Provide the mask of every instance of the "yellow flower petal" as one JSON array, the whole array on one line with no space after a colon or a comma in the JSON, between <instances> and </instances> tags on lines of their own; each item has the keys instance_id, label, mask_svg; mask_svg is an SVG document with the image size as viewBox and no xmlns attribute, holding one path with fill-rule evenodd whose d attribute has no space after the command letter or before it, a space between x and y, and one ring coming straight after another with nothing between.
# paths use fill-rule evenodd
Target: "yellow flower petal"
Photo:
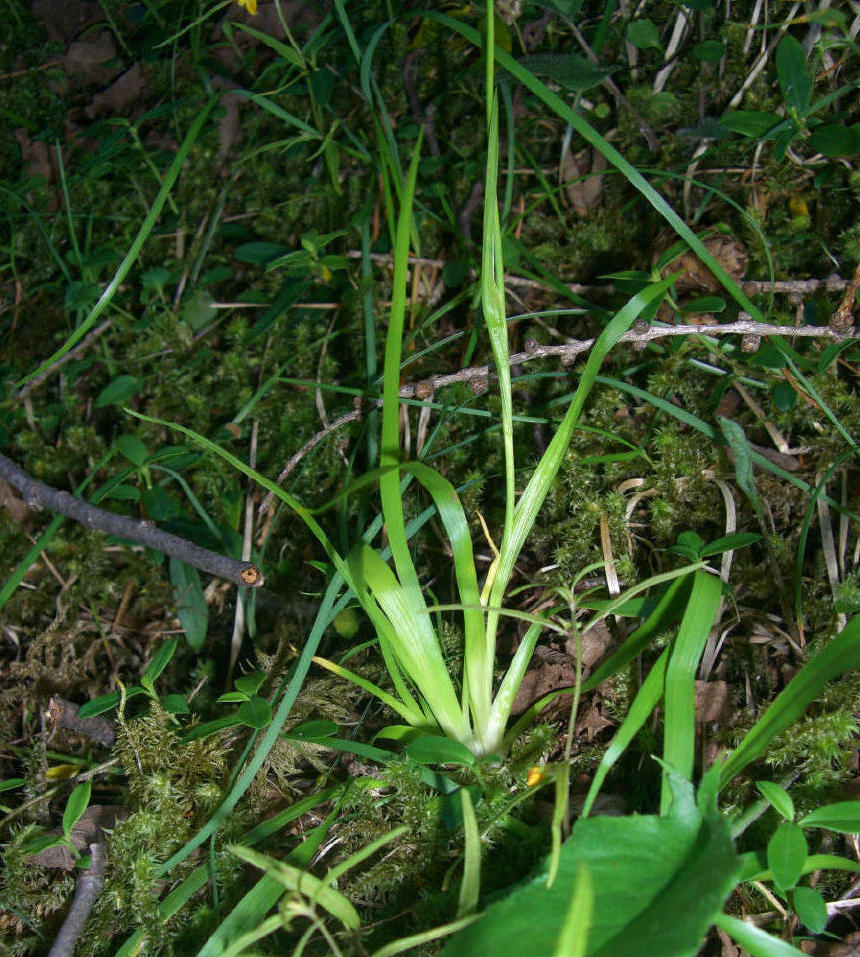
<instances>
[{"instance_id":1,"label":"yellow flower petal","mask_svg":"<svg viewBox=\"0 0 860 957\"><path fill-rule=\"evenodd\" d=\"M529 770L526 781L527 787L534 787L541 783L545 777L543 770L539 766L534 766Z\"/></svg>"},{"instance_id":2,"label":"yellow flower petal","mask_svg":"<svg viewBox=\"0 0 860 957\"><path fill-rule=\"evenodd\" d=\"M246 8L251 15L257 15L257 0L237 0L240 7Z\"/></svg>"}]
</instances>

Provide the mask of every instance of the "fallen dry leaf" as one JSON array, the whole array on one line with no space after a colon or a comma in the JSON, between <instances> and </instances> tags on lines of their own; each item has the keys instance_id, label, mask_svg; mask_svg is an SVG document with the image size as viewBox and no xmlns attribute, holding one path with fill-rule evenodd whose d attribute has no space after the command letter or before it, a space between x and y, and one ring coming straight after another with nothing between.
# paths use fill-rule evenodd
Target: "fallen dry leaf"
<instances>
[{"instance_id":1,"label":"fallen dry leaf","mask_svg":"<svg viewBox=\"0 0 860 957\"><path fill-rule=\"evenodd\" d=\"M724 681L697 681L695 683L695 712L696 720L700 722L713 722L718 721L727 714L730 704L730 689L728 683Z\"/></svg>"},{"instance_id":2,"label":"fallen dry leaf","mask_svg":"<svg viewBox=\"0 0 860 957\"><path fill-rule=\"evenodd\" d=\"M114 79L120 71L120 67L115 63L108 67L109 61L114 61L117 53L115 44L111 34L106 31L101 31L71 43L63 59L63 69L69 75L80 75L85 82L104 84Z\"/></svg>"},{"instance_id":3,"label":"fallen dry leaf","mask_svg":"<svg viewBox=\"0 0 860 957\"><path fill-rule=\"evenodd\" d=\"M575 154L567 150L563 155L559 170L560 178L566 185L561 197L570 203L578 215L585 218L598 201L602 190L602 174L606 168L606 160L601 152L586 148Z\"/></svg>"},{"instance_id":4,"label":"fallen dry leaf","mask_svg":"<svg viewBox=\"0 0 860 957\"><path fill-rule=\"evenodd\" d=\"M142 71L139 63L135 63L103 92L95 95L90 104L84 112L91 119L104 115L114 116L127 115L130 109L140 96L143 85Z\"/></svg>"}]
</instances>

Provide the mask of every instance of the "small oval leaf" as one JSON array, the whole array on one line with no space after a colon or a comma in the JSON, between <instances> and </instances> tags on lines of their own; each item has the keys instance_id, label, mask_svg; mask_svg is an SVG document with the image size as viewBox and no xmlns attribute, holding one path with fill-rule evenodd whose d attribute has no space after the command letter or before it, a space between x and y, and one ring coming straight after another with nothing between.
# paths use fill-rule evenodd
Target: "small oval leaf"
<instances>
[{"instance_id":1,"label":"small oval leaf","mask_svg":"<svg viewBox=\"0 0 860 957\"><path fill-rule=\"evenodd\" d=\"M794 887L802 874L804 864L808 855L808 847L804 833L798 825L788 822L783 822L778 826L767 847L767 861L774 883L779 889L786 891Z\"/></svg>"}]
</instances>

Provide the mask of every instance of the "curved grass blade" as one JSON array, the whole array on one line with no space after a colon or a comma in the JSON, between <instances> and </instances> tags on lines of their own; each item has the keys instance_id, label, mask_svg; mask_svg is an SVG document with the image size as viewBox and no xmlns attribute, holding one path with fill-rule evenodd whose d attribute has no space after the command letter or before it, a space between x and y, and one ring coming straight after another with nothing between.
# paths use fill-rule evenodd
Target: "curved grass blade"
<instances>
[{"instance_id":1,"label":"curved grass blade","mask_svg":"<svg viewBox=\"0 0 860 957\"><path fill-rule=\"evenodd\" d=\"M719 609L722 587L718 577L703 571L695 572L691 594L677 635L672 644L670 659L667 666L664 691L665 703L663 760L668 767L691 781L693 772L695 753L695 676L701 655ZM672 799L668 773L664 771L661 792L661 815L668 812Z\"/></svg>"},{"instance_id":2,"label":"curved grass blade","mask_svg":"<svg viewBox=\"0 0 860 957\"><path fill-rule=\"evenodd\" d=\"M507 70L549 108L574 129L581 137L598 151L621 172L690 247L732 296L755 320L763 322L764 318L760 311L714 257L690 228L636 168L581 116L527 69L505 51L495 46L494 54L496 62ZM477 30L447 15L426 11L423 15L440 23L459 33L476 46L481 46L481 37Z\"/></svg>"},{"instance_id":3,"label":"curved grass blade","mask_svg":"<svg viewBox=\"0 0 860 957\"><path fill-rule=\"evenodd\" d=\"M722 767L720 775L720 788L724 787L750 763L762 755L770 742L803 714L806 709L818 696L827 683L837 677L860 666L860 616L857 616L798 672L788 685L771 704L756 724L748 731L740 745L729 755Z\"/></svg>"},{"instance_id":4,"label":"curved grass blade","mask_svg":"<svg viewBox=\"0 0 860 957\"><path fill-rule=\"evenodd\" d=\"M117 268L113 276L86 317L61 347L57 350L36 369L16 384L19 388L42 373L64 356L92 329L98 319L108 306L122 283L137 260L146 241L149 237L180 173L182 167L220 95L211 97L196 117L165 174L161 185L139 230L126 255Z\"/></svg>"}]
</instances>

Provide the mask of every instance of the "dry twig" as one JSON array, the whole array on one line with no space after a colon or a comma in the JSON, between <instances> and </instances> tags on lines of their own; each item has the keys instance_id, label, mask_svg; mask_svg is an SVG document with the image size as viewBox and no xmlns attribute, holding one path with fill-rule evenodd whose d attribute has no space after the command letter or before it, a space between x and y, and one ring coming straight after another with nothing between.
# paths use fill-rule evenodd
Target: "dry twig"
<instances>
[{"instance_id":1,"label":"dry twig","mask_svg":"<svg viewBox=\"0 0 860 957\"><path fill-rule=\"evenodd\" d=\"M21 493L26 505L31 508L48 509L74 519L87 527L128 539L162 552L218 577L226 579L240 586L257 587L263 584L263 574L257 566L249 562L239 562L159 529L150 521L136 520L109 512L65 491L58 490L31 476L14 462L0 454L0 476Z\"/></svg>"}]
</instances>

